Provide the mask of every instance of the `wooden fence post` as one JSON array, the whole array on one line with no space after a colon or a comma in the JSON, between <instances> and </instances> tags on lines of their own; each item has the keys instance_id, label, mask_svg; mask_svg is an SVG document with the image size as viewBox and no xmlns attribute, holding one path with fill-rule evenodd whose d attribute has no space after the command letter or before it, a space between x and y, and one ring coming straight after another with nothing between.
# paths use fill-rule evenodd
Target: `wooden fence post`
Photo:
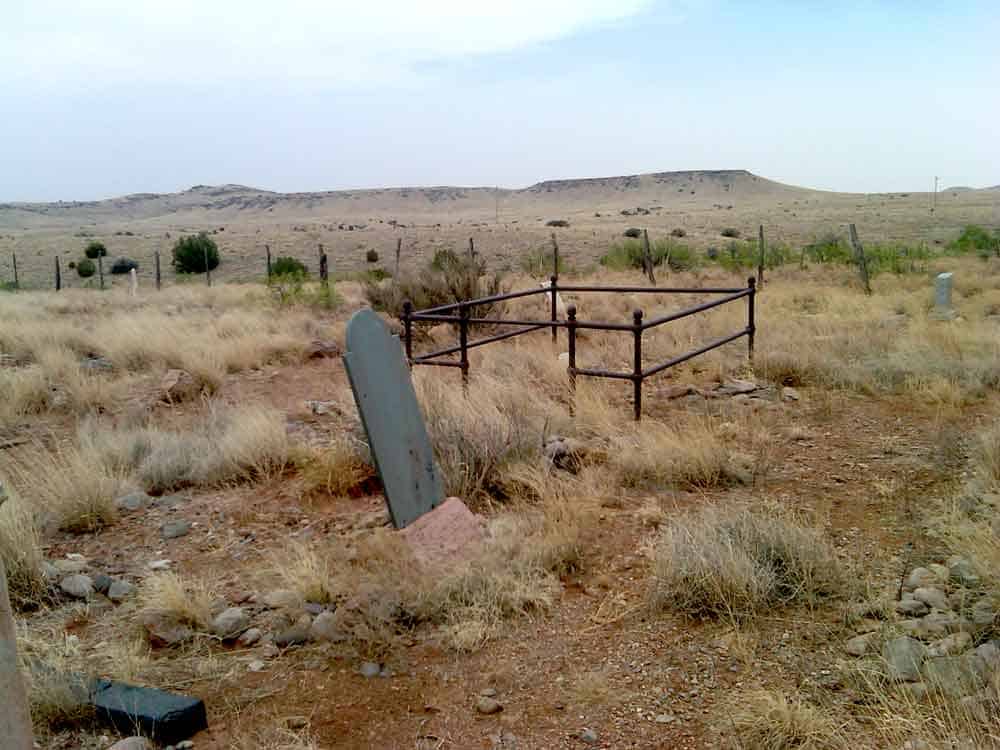
<instances>
[{"instance_id":1,"label":"wooden fence post","mask_svg":"<svg viewBox=\"0 0 1000 750\"><path fill-rule=\"evenodd\" d=\"M97 260L98 262L99 284L102 291L105 289L105 285L103 269L103 265L102 256L100 252L98 252Z\"/></svg>"},{"instance_id":2,"label":"wooden fence post","mask_svg":"<svg viewBox=\"0 0 1000 750\"><path fill-rule=\"evenodd\" d=\"M402 239L401 237L397 239L395 254L395 267L394 278L398 279L400 270L400 262Z\"/></svg>"},{"instance_id":3,"label":"wooden fence post","mask_svg":"<svg viewBox=\"0 0 1000 750\"><path fill-rule=\"evenodd\" d=\"M858 267L860 277L867 295L872 294L866 256L863 247L860 243L856 229L855 224L851 223L849 226L849 233L850 241L854 251L855 261Z\"/></svg>"},{"instance_id":4,"label":"wooden fence post","mask_svg":"<svg viewBox=\"0 0 1000 750\"><path fill-rule=\"evenodd\" d=\"M653 267L653 260L647 230L643 228L643 262L644 270L652 285L656 284Z\"/></svg>"},{"instance_id":5,"label":"wooden fence post","mask_svg":"<svg viewBox=\"0 0 1000 750\"><path fill-rule=\"evenodd\" d=\"M269 244L265 244L266 260L266 265L267 281L269 285L272 278L272 259Z\"/></svg>"},{"instance_id":6,"label":"wooden fence post","mask_svg":"<svg viewBox=\"0 0 1000 750\"><path fill-rule=\"evenodd\" d=\"M55 287L56 291L61 291L61 276L60 261L58 255L55 258Z\"/></svg>"},{"instance_id":7,"label":"wooden fence post","mask_svg":"<svg viewBox=\"0 0 1000 750\"><path fill-rule=\"evenodd\" d=\"M13 275L14 288L15 290L19 289L19 283L17 262L16 253L12 253Z\"/></svg>"},{"instance_id":8,"label":"wooden fence post","mask_svg":"<svg viewBox=\"0 0 1000 750\"><path fill-rule=\"evenodd\" d=\"M161 264L160 253L157 249L154 254L155 264L155 284L158 291L161 289Z\"/></svg>"},{"instance_id":9,"label":"wooden fence post","mask_svg":"<svg viewBox=\"0 0 1000 750\"><path fill-rule=\"evenodd\" d=\"M759 255L758 262L757 285L761 286L763 282L765 263L765 243L764 228L762 224L759 227Z\"/></svg>"}]
</instances>

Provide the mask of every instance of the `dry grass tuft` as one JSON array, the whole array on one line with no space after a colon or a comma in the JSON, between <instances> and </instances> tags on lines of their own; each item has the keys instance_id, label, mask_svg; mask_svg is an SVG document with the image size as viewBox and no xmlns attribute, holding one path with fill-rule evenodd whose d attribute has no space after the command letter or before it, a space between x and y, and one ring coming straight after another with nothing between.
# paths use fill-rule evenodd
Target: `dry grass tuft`
<instances>
[{"instance_id":1,"label":"dry grass tuft","mask_svg":"<svg viewBox=\"0 0 1000 750\"><path fill-rule=\"evenodd\" d=\"M18 635L18 653L21 664L21 672L27 683L29 703L33 724L50 732L76 726L90 719L94 714L93 708L87 701L87 687L82 676L76 674L76 669L82 658L78 642L62 633L32 632L23 627Z\"/></svg>"},{"instance_id":2,"label":"dry grass tuft","mask_svg":"<svg viewBox=\"0 0 1000 750\"><path fill-rule=\"evenodd\" d=\"M14 609L27 609L39 605L44 598L47 587L42 570L43 557L40 531L33 515L22 500L14 494L14 489L0 483L0 558L6 571L9 594Z\"/></svg>"},{"instance_id":3,"label":"dry grass tuft","mask_svg":"<svg viewBox=\"0 0 1000 750\"><path fill-rule=\"evenodd\" d=\"M772 506L757 509L710 507L668 522L656 543L654 580L650 603L656 609L673 609L692 616L722 617L737 621L752 619L764 609L781 604L811 600L842 591L845 577L832 548L819 530L807 525L790 513Z\"/></svg>"},{"instance_id":4,"label":"dry grass tuft","mask_svg":"<svg viewBox=\"0 0 1000 750\"><path fill-rule=\"evenodd\" d=\"M797 696L791 696L785 693L762 689L740 694L731 701L730 714L733 729L739 741L739 746L745 750L838 750L847 746L847 740L840 725L827 712Z\"/></svg>"},{"instance_id":5,"label":"dry grass tuft","mask_svg":"<svg viewBox=\"0 0 1000 750\"><path fill-rule=\"evenodd\" d=\"M150 576L144 580L140 588L139 597L141 609L145 613L168 616L180 623L188 625L196 629L207 629L211 623L213 602L215 597L212 591L204 581L184 578L173 572L165 572Z\"/></svg>"},{"instance_id":6,"label":"dry grass tuft","mask_svg":"<svg viewBox=\"0 0 1000 750\"><path fill-rule=\"evenodd\" d=\"M336 583L337 565L332 553L325 554L300 542L294 542L285 549L271 556L272 569L285 587L298 593L305 602L324 604L334 601L336 596Z\"/></svg>"},{"instance_id":7,"label":"dry grass tuft","mask_svg":"<svg viewBox=\"0 0 1000 750\"><path fill-rule=\"evenodd\" d=\"M311 448L295 458L300 475L306 483L307 491L318 490L335 497L347 496L358 489L361 485L374 476L374 468L368 463L366 449L346 435L337 435L323 448Z\"/></svg>"}]
</instances>

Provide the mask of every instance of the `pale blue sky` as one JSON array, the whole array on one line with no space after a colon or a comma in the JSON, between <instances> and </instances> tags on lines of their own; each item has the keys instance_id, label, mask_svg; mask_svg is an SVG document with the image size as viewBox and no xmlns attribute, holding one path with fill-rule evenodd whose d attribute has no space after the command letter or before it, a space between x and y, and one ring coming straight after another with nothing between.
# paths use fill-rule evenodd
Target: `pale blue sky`
<instances>
[{"instance_id":1,"label":"pale blue sky","mask_svg":"<svg viewBox=\"0 0 1000 750\"><path fill-rule=\"evenodd\" d=\"M516 0L478 4L472 0L367 0L363 3L317 0L258 3L253 0L0 0L0 200L79 200L231 182L284 191L439 184L524 186L540 180L683 169L744 168L773 179L816 188L850 191L930 190L935 173L949 186L1000 184L1000 2L904 0L866 2L678 0Z\"/></svg>"}]
</instances>

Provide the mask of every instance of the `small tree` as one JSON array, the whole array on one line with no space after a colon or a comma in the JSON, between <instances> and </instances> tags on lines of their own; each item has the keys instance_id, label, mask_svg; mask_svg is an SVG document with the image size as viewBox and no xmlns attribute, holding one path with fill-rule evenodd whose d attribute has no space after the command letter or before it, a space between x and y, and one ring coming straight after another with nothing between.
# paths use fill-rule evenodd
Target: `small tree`
<instances>
[{"instance_id":1,"label":"small tree","mask_svg":"<svg viewBox=\"0 0 1000 750\"><path fill-rule=\"evenodd\" d=\"M138 270L139 266L138 262L132 259L122 257L115 260L111 266L110 271L111 275L122 275L127 274L133 269Z\"/></svg>"},{"instance_id":2,"label":"small tree","mask_svg":"<svg viewBox=\"0 0 1000 750\"><path fill-rule=\"evenodd\" d=\"M308 275L307 269L303 263L297 259L289 256L281 256L274 260L272 264L272 276L300 276L304 277Z\"/></svg>"},{"instance_id":3,"label":"small tree","mask_svg":"<svg viewBox=\"0 0 1000 750\"><path fill-rule=\"evenodd\" d=\"M76 271L81 278L91 278L96 272L96 266L93 260L87 259L81 259L76 265Z\"/></svg>"},{"instance_id":4,"label":"small tree","mask_svg":"<svg viewBox=\"0 0 1000 750\"><path fill-rule=\"evenodd\" d=\"M85 248L85 257L92 260L100 257L107 257L107 248L102 242L94 240L94 241L89 242Z\"/></svg>"},{"instance_id":5,"label":"small tree","mask_svg":"<svg viewBox=\"0 0 1000 750\"><path fill-rule=\"evenodd\" d=\"M366 253L366 261L369 263L376 263L379 259L379 255L377 251L373 249L369 249Z\"/></svg>"},{"instance_id":6,"label":"small tree","mask_svg":"<svg viewBox=\"0 0 1000 750\"><path fill-rule=\"evenodd\" d=\"M180 239L176 242L172 250L172 265L177 273L204 273L208 270L213 270L219 265L220 259L218 248L214 240L209 237L207 233L203 232L195 236L187 236Z\"/></svg>"}]
</instances>

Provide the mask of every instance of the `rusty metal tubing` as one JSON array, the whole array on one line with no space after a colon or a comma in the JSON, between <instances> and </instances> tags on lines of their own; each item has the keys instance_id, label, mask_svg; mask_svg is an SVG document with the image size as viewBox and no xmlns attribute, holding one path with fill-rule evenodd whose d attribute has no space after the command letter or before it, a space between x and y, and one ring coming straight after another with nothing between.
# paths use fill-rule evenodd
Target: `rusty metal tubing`
<instances>
[{"instance_id":1,"label":"rusty metal tubing","mask_svg":"<svg viewBox=\"0 0 1000 750\"><path fill-rule=\"evenodd\" d=\"M567 370L571 395L570 402L570 413L572 417L575 412L576 372L576 309L575 305L570 305L567 310L568 365Z\"/></svg>"},{"instance_id":2,"label":"rusty metal tubing","mask_svg":"<svg viewBox=\"0 0 1000 750\"><path fill-rule=\"evenodd\" d=\"M502 334L472 341L466 343L466 349L470 349L490 343L532 332L549 327L549 323L541 322L537 322L529 327L507 332ZM458 345L435 351L417 357L412 361L417 362L460 352L462 348L460 344ZM471 320L468 322L475 322Z\"/></svg>"},{"instance_id":3,"label":"rusty metal tubing","mask_svg":"<svg viewBox=\"0 0 1000 750\"><path fill-rule=\"evenodd\" d=\"M406 359L408 363L412 363L412 320L413 306L411 300L406 300L403 304L403 315L402 315L404 330L404 339ZM269 273L270 271L270 262L269 264Z\"/></svg>"},{"instance_id":4,"label":"rusty metal tubing","mask_svg":"<svg viewBox=\"0 0 1000 750\"><path fill-rule=\"evenodd\" d=\"M634 421L641 421L642 405L642 387L643 381L642 358L643 312L640 308L633 311L634 356L632 377L633 387Z\"/></svg>"},{"instance_id":5,"label":"rusty metal tubing","mask_svg":"<svg viewBox=\"0 0 1000 750\"><path fill-rule=\"evenodd\" d=\"M557 286L558 278L554 273L550 278L551 299L550 312L552 342L556 344L558 327L556 323L558 319L557 308L557 296L558 290Z\"/></svg>"},{"instance_id":6,"label":"rusty metal tubing","mask_svg":"<svg viewBox=\"0 0 1000 750\"><path fill-rule=\"evenodd\" d=\"M574 372L579 375L625 380L632 380L635 375L631 372L626 372L628 373L596 369L578 368L574 368Z\"/></svg>"},{"instance_id":7,"label":"rusty metal tubing","mask_svg":"<svg viewBox=\"0 0 1000 750\"><path fill-rule=\"evenodd\" d=\"M548 293L547 289L541 287L537 289L532 289L473 299L455 303L451 303L434 307L419 311L419 314L437 313L449 310L459 309L464 305L473 306L529 296Z\"/></svg>"},{"instance_id":8,"label":"rusty metal tubing","mask_svg":"<svg viewBox=\"0 0 1000 750\"><path fill-rule=\"evenodd\" d=\"M411 365L423 365L447 367L461 367L461 363L457 361L451 360L452 361L446 360L437 361L431 360L425 360L421 358L418 358L412 361Z\"/></svg>"},{"instance_id":9,"label":"rusty metal tubing","mask_svg":"<svg viewBox=\"0 0 1000 750\"><path fill-rule=\"evenodd\" d=\"M665 362L646 369L642 372L643 377L648 377L700 355L731 342L745 335L749 335L749 329L744 329L736 333L717 339L697 349L682 355L673 358Z\"/></svg>"},{"instance_id":10,"label":"rusty metal tubing","mask_svg":"<svg viewBox=\"0 0 1000 750\"><path fill-rule=\"evenodd\" d=\"M461 318L459 328L460 365L462 372L462 376L463 390L467 392L469 376L468 345L469 309L468 305L464 304L460 308L460 314Z\"/></svg>"},{"instance_id":11,"label":"rusty metal tubing","mask_svg":"<svg viewBox=\"0 0 1000 750\"><path fill-rule=\"evenodd\" d=\"M724 297L681 310L646 322L643 325L645 329L652 328L667 323L720 306L741 298L748 296L752 293L750 289L744 289L734 293L730 294Z\"/></svg>"},{"instance_id":12,"label":"rusty metal tubing","mask_svg":"<svg viewBox=\"0 0 1000 750\"><path fill-rule=\"evenodd\" d=\"M739 288L680 288L658 287L604 286L566 285L560 285L559 290L569 292L614 292L637 293L667 293L690 294L730 294L746 290Z\"/></svg>"},{"instance_id":13,"label":"rusty metal tubing","mask_svg":"<svg viewBox=\"0 0 1000 750\"><path fill-rule=\"evenodd\" d=\"M747 328L748 344L748 358L751 364L753 363L754 355L755 332L756 328L755 321L755 311L756 279L751 276L748 280L749 293L747 297L748 301L748 324Z\"/></svg>"}]
</instances>

